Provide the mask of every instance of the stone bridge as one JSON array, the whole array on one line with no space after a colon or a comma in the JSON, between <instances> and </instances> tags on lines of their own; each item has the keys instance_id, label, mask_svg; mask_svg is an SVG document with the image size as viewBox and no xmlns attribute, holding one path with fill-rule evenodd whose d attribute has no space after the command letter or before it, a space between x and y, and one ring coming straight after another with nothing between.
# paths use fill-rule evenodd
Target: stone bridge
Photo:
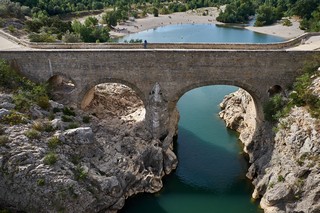
<instances>
[{"instance_id":1,"label":"stone bridge","mask_svg":"<svg viewBox=\"0 0 320 213\"><path fill-rule=\"evenodd\" d=\"M262 106L268 99L268 89L275 85L284 89L291 85L295 78L301 74L304 62L312 59L316 55L320 56L320 52L314 51L287 51L282 49L274 50L215 49L210 48L206 49L184 49L174 48L174 43L170 49L51 49L32 49L0 51L0 57L8 60L15 66L27 77L38 82L46 82L54 77L60 75L72 80L76 87L69 96L70 102L84 108L91 100L94 86L101 83L121 83L130 87L140 96L146 108L146 119L155 138L163 138L167 133L168 124L180 97L189 90L199 87L210 85L232 85L240 87L250 93L254 100L257 112L257 122L263 121L263 113Z\"/></svg>"}]
</instances>

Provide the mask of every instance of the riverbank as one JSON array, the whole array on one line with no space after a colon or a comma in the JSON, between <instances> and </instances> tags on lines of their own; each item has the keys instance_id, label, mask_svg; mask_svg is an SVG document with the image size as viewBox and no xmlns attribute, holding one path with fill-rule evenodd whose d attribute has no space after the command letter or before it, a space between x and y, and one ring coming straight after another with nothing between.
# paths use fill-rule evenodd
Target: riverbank
<instances>
[{"instance_id":1,"label":"riverbank","mask_svg":"<svg viewBox=\"0 0 320 213\"><path fill-rule=\"evenodd\" d=\"M133 33L135 33L155 28L169 25L184 24L225 24L217 21L216 19L222 9L223 11L224 7L217 8L215 7L210 7L208 8L202 8L195 10L190 10L186 12L181 12L165 15L159 15L159 17L155 17L151 14L148 14L147 17L124 22L117 25L110 33L112 37L121 37ZM293 26L285 26L280 22L270 26L258 27L249 26L244 28L252 31L265 34L281 37L286 39L290 39L299 36L305 32L299 28L300 23L298 18L294 17L289 19Z\"/></svg>"}]
</instances>

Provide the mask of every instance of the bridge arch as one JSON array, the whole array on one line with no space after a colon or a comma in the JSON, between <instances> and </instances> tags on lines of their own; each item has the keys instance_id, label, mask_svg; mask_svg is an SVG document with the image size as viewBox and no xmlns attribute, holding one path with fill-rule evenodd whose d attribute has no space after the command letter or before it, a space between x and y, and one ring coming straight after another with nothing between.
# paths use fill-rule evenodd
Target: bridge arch
<instances>
[{"instance_id":1,"label":"bridge arch","mask_svg":"<svg viewBox=\"0 0 320 213\"><path fill-rule=\"evenodd\" d=\"M88 83L84 86L83 86L81 92L80 90L78 102L80 106L81 109L83 109L90 104L94 97L95 87L96 86L100 84L111 83L116 83L124 85L128 87L133 90L136 94L141 100L143 103L145 107L147 105L146 100L147 100L143 92L133 83L121 79L113 78L101 78L103 79L98 79L94 81Z\"/></svg>"},{"instance_id":2,"label":"bridge arch","mask_svg":"<svg viewBox=\"0 0 320 213\"><path fill-rule=\"evenodd\" d=\"M177 103L182 96L189 91L193 90L194 89L206 86L221 85L235 86L240 88L244 90L249 93L253 100L255 106L256 114L256 122L260 122L264 120L263 105L262 98L264 94L260 94L260 92L256 90L255 91L252 85L239 81L218 80L213 80L215 81L206 81L193 84L191 84L176 91L176 92L173 99L174 101L173 105L176 107ZM266 93L265 95L267 95L267 91Z\"/></svg>"}]
</instances>

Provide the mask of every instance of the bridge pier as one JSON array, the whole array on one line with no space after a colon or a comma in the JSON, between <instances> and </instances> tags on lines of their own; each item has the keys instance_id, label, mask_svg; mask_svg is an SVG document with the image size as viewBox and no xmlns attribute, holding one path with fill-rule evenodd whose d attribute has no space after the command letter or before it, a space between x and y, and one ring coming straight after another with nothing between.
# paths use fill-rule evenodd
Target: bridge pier
<instances>
[{"instance_id":1,"label":"bridge pier","mask_svg":"<svg viewBox=\"0 0 320 213\"><path fill-rule=\"evenodd\" d=\"M169 119L168 105L167 101L163 98L163 94L160 86L157 82L153 87L149 95L148 103L146 106L146 118L145 116L147 126L154 139L158 139L163 140L168 134L168 126L170 118Z\"/></svg>"}]
</instances>

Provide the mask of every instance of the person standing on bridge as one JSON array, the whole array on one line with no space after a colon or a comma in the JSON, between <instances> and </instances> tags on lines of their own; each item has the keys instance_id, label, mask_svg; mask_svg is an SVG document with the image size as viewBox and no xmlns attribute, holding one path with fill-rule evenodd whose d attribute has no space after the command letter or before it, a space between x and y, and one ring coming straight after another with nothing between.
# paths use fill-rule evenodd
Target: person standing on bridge
<instances>
[{"instance_id":1,"label":"person standing on bridge","mask_svg":"<svg viewBox=\"0 0 320 213\"><path fill-rule=\"evenodd\" d=\"M147 40L144 40L144 49L147 49Z\"/></svg>"}]
</instances>

